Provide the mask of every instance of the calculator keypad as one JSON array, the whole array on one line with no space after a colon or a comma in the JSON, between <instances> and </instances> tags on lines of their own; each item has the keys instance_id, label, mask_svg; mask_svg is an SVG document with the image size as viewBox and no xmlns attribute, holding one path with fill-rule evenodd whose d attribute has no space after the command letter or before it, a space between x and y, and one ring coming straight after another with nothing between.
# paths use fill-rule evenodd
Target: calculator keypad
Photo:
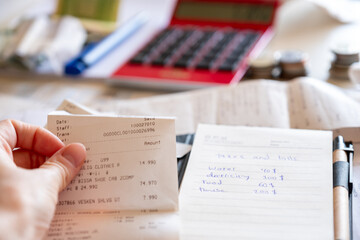
<instances>
[{"instance_id":1,"label":"calculator keypad","mask_svg":"<svg viewBox=\"0 0 360 240\"><path fill-rule=\"evenodd\" d=\"M164 30L159 34L129 61L133 64L146 64L156 66L163 66L179 68L198 69L217 71L234 71L245 56L248 51L257 39L260 33L251 30L241 31L232 29L202 30L191 28L182 28L172 27Z\"/></svg>"}]
</instances>

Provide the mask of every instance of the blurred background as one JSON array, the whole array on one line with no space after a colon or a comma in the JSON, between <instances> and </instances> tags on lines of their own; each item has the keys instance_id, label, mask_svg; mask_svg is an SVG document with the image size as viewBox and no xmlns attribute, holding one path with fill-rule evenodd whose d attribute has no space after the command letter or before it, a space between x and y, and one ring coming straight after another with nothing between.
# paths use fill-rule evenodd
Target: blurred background
<instances>
[{"instance_id":1,"label":"blurred background","mask_svg":"<svg viewBox=\"0 0 360 240\"><path fill-rule=\"evenodd\" d=\"M83 76L99 78L108 77L157 31L168 24L176 1L172 0L107 0L103 1L91 0L31 0L27 1L19 0L6 1L0 0L0 72L16 70L58 75L62 75L64 71L64 64L82 51L87 44L99 41L123 24L137 13L145 11L150 19L146 26L135 38L131 38L131 43L123 44L122 48L115 49L104 59L91 68L84 72ZM328 79L332 60L336 57L331 50L334 46L345 48L359 48L360 37L359 26L360 1L344 0L283 0L275 22L275 37L265 50L266 54L284 50L299 50L309 55L308 63L309 67L307 75L321 79ZM32 26L32 33L24 39L24 33L30 31L28 26Z\"/></svg>"}]
</instances>

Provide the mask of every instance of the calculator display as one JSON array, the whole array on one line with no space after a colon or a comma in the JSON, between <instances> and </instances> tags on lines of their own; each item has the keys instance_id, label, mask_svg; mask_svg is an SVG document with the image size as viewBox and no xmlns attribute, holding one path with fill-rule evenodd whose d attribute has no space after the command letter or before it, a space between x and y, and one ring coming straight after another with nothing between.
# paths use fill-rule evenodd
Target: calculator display
<instances>
[{"instance_id":1,"label":"calculator display","mask_svg":"<svg viewBox=\"0 0 360 240\"><path fill-rule=\"evenodd\" d=\"M210 20L228 22L241 22L268 23L271 21L274 9L274 6L270 5L262 4L236 3L232 2L217 2L195 1L180 1L177 9L175 13L176 18L181 19L206 20L205 21Z\"/></svg>"}]
</instances>

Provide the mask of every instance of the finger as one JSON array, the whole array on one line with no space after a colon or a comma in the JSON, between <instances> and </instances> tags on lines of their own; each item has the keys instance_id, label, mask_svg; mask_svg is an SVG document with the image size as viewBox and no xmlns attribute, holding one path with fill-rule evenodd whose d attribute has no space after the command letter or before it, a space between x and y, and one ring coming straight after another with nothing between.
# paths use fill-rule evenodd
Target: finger
<instances>
[{"instance_id":1,"label":"finger","mask_svg":"<svg viewBox=\"0 0 360 240\"><path fill-rule=\"evenodd\" d=\"M5 120L0 122L0 137L4 139L8 144L11 150L17 147L23 148L29 150L31 150L35 152L49 157L65 145L58 138L50 132L43 128L24 123L19 121L13 120Z\"/></svg>"},{"instance_id":2,"label":"finger","mask_svg":"<svg viewBox=\"0 0 360 240\"><path fill-rule=\"evenodd\" d=\"M23 149L18 149L14 151L13 152L13 159L16 166L21 167L27 169L33 169L38 168L46 161L46 157L45 156L32 151L27 150Z\"/></svg>"},{"instance_id":3,"label":"finger","mask_svg":"<svg viewBox=\"0 0 360 240\"><path fill-rule=\"evenodd\" d=\"M6 147L4 147L9 145L7 144L3 144L4 140L5 141L0 135L0 173L2 169L3 170L7 171L10 168L15 168L17 167L13 160L12 152L10 148L6 149Z\"/></svg>"},{"instance_id":4,"label":"finger","mask_svg":"<svg viewBox=\"0 0 360 240\"><path fill-rule=\"evenodd\" d=\"M67 186L76 175L79 171L84 161L86 156L86 152L85 147L81 144L77 143L73 143L63 148L56 153L50 158L42 165L40 167L46 174L49 179L48 184L52 185L48 187L52 189L57 189L59 193Z\"/></svg>"}]
</instances>

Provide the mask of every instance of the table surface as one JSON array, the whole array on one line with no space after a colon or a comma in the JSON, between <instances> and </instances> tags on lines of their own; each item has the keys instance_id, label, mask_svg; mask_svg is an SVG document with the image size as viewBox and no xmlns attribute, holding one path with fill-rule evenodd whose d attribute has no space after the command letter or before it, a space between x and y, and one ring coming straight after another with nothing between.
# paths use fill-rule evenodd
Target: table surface
<instances>
[{"instance_id":1,"label":"table surface","mask_svg":"<svg viewBox=\"0 0 360 240\"><path fill-rule=\"evenodd\" d=\"M18 106L5 106L16 102L20 104L30 101L26 106L18 109L23 116L27 111L31 111L36 118L33 123L39 123L38 118L43 117L43 122L46 122L46 110L50 111L56 108L66 97L86 105L95 101L99 104L106 104L109 100L114 101L121 99L127 99L140 98L167 93L167 91L156 91L145 89L131 89L123 87L114 87L107 84L104 79L136 51L138 47L146 42L149 36L166 25L169 19L174 0L122 0L123 4L121 11L121 22L125 21L141 9L146 8L154 19L148 24L129 41L113 51L105 60L100 62L86 73L84 78L75 81L69 78L49 76L40 76L32 74L22 74L0 71L0 95L7 95L9 100L6 104L2 97L0 103L0 121L3 113L9 111L11 116L19 116L16 111L10 112ZM275 25L276 34L265 50L270 53L281 50L294 49L303 51L309 54L309 76L334 84L354 93L360 102L360 95L353 84L349 81L329 79L328 71L333 57L330 50L332 44L341 41L348 40L360 42L360 23L342 23L331 17L321 8L307 1L297 0L289 0L283 4L279 10ZM13 97L22 101L12 101ZM1 2L0 4L0 21L1 19ZM31 109L26 109L29 105Z\"/></svg>"}]
</instances>

